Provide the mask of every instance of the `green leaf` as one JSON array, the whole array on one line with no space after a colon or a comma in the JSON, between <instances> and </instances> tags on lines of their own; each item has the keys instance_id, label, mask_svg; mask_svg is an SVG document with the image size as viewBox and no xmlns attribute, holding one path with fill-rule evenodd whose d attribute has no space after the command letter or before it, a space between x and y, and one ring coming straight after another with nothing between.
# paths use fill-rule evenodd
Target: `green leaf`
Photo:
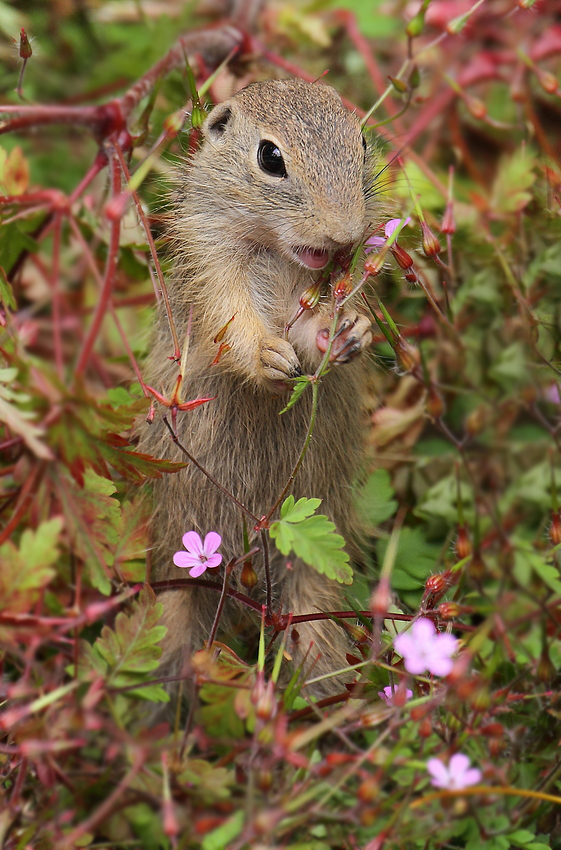
<instances>
[{"instance_id":1,"label":"green leaf","mask_svg":"<svg viewBox=\"0 0 561 850\"><path fill-rule=\"evenodd\" d=\"M0 301L8 308L14 310L16 309L17 305L11 285L8 280L4 270L0 265Z\"/></svg>"},{"instance_id":2,"label":"green leaf","mask_svg":"<svg viewBox=\"0 0 561 850\"><path fill-rule=\"evenodd\" d=\"M241 833L244 823L244 814L243 810L238 810L219 827L206 835L201 843L202 850L224 850L232 840L236 838Z\"/></svg>"},{"instance_id":3,"label":"green leaf","mask_svg":"<svg viewBox=\"0 0 561 850\"><path fill-rule=\"evenodd\" d=\"M292 551L319 572L343 584L352 584L352 570L349 564L349 557L342 547L346 544L343 537L335 532L335 525L324 515L309 515L312 504L317 503L313 509L319 507L319 500L315 499L309 500L301 499L295 504L291 495L281 507L281 519L271 524L270 535L275 540L277 548L286 556Z\"/></svg>"},{"instance_id":4,"label":"green leaf","mask_svg":"<svg viewBox=\"0 0 561 850\"><path fill-rule=\"evenodd\" d=\"M158 668L162 650L158 644L163 638L167 631L166 627L156 625L163 614L163 604L157 602L154 592L149 586L145 586L136 600L132 603L130 615L122 611L116 617L114 630L104 625L100 636L95 642L93 650L107 665L107 685L115 688L139 685L128 693L142 698L160 702L169 702L169 696L159 683L142 687L143 683L148 677L144 675Z\"/></svg>"},{"instance_id":5,"label":"green leaf","mask_svg":"<svg viewBox=\"0 0 561 850\"><path fill-rule=\"evenodd\" d=\"M426 578L437 570L437 564L440 553L440 547L426 542L421 528L414 528L404 527L400 533L397 552L391 580L392 586L397 590L408 591L418 589L424 585ZM379 563L383 563L388 541L384 540L379 540L376 545L376 551Z\"/></svg>"},{"instance_id":6,"label":"green leaf","mask_svg":"<svg viewBox=\"0 0 561 850\"><path fill-rule=\"evenodd\" d=\"M393 498L395 494L388 471L384 469L377 469L368 479L357 495L355 505L357 514L366 530L370 530L379 525L394 515L397 509L397 501Z\"/></svg>"},{"instance_id":7,"label":"green leaf","mask_svg":"<svg viewBox=\"0 0 561 850\"><path fill-rule=\"evenodd\" d=\"M290 494L282 505L280 513L281 519L287 522L297 523L312 515L317 509L321 503L321 499L311 499L301 498L295 503L294 497Z\"/></svg>"},{"instance_id":8,"label":"green leaf","mask_svg":"<svg viewBox=\"0 0 561 850\"><path fill-rule=\"evenodd\" d=\"M293 407L302 395L306 388L311 382L307 376L303 376L298 378L295 382L291 396L286 406L281 410L279 415L283 414Z\"/></svg>"},{"instance_id":9,"label":"green leaf","mask_svg":"<svg viewBox=\"0 0 561 850\"><path fill-rule=\"evenodd\" d=\"M27 529L23 532L18 549L10 540L0 547L0 611L8 610L12 613L26 613L37 600L39 591L47 585L56 574L52 567L59 555L58 545L62 524L62 519L57 517L42 523L36 530Z\"/></svg>"},{"instance_id":10,"label":"green leaf","mask_svg":"<svg viewBox=\"0 0 561 850\"><path fill-rule=\"evenodd\" d=\"M110 593L112 572L110 568L114 562L114 555L119 539L119 527L121 516L121 508L119 502L112 497L116 489L115 485L110 481L97 475L90 469L86 470L84 477L84 486L80 487L77 482L61 468L52 474L55 486L61 502L72 545L76 553L84 562L88 570L92 584L106 595Z\"/></svg>"}]
</instances>

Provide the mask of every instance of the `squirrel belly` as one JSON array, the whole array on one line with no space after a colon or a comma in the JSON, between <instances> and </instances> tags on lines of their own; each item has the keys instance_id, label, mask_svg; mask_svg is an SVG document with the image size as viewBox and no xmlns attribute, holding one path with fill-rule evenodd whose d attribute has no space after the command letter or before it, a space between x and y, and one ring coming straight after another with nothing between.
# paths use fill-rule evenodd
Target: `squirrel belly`
<instances>
[{"instance_id":1,"label":"squirrel belly","mask_svg":"<svg viewBox=\"0 0 561 850\"><path fill-rule=\"evenodd\" d=\"M203 144L179 177L170 229L174 268L168 291L179 340L184 340L191 320L189 347L182 387L188 398L215 397L212 401L178 417L178 438L213 477L258 517L267 513L280 495L301 452L310 422L311 392L283 415L290 379L314 370L322 359L321 336L330 325L333 307L328 295L284 332L297 310L300 296L321 274L321 270L338 251L353 249L379 218L372 196L373 155L364 141L358 119L344 108L337 94L327 86L291 80L254 83L214 109L205 121ZM342 344L331 369L320 381L317 417L310 446L291 489L294 496L322 499L320 511L327 514L347 541L353 540L352 481L361 459L363 362L355 357L371 343L370 320L348 304L340 319ZM194 529L204 536L210 529L221 533L224 562L243 553L243 522L240 510L192 464L154 483L152 580L183 578L172 559L186 531ZM218 604L218 593L202 588L163 591L165 636L161 670L177 676L208 637ZM286 613L301 614L342 609L341 587L296 558L286 559L269 541L274 597ZM344 630L328 620L300 624L288 650L298 663L313 643L314 677L345 666L348 646ZM160 311L146 372L146 382L171 394L178 367L168 359L172 348L167 317ZM156 416L154 423L139 425L140 449L156 457L186 460ZM336 677L317 684L313 692L320 696L342 689ZM227 325L224 338L228 346L216 364L216 334ZM230 602L224 615L232 621L241 618L241 608ZM257 557L253 562L258 574L263 570Z\"/></svg>"}]
</instances>

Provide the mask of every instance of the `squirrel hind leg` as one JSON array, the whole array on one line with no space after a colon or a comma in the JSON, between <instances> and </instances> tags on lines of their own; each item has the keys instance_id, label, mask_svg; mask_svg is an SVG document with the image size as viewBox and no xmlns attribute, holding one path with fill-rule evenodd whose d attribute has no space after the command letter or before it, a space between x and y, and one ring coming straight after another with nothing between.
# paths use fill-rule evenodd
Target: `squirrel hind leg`
<instances>
[{"instance_id":1,"label":"squirrel hind leg","mask_svg":"<svg viewBox=\"0 0 561 850\"><path fill-rule=\"evenodd\" d=\"M307 693L319 699L345 692L345 685L353 681L353 674L337 672L349 666L346 656L351 647L347 634L339 624L331 620L316 620L309 622L301 622L291 628L292 639L288 639L287 648L292 657L295 668L303 662L306 678L314 679L323 676L327 677L304 688L303 696ZM284 590L287 610L296 615L342 610L342 595L340 586L334 581L326 578L297 558L293 564L293 570L287 573Z\"/></svg>"}]
</instances>

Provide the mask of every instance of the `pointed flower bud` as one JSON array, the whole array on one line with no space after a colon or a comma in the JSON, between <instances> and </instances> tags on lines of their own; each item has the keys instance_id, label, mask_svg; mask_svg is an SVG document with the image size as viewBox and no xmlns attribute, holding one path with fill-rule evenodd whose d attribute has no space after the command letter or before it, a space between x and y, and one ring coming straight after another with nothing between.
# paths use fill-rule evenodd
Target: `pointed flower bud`
<instances>
[{"instance_id":1,"label":"pointed flower bud","mask_svg":"<svg viewBox=\"0 0 561 850\"><path fill-rule=\"evenodd\" d=\"M439 420L442 416L444 412L444 403L441 395L434 385L430 383L428 390L428 395L426 401L426 411L432 420Z\"/></svg>"},{"instance_id":2,"label":"pointed flower bud","mask_svg":"<svg viewBox=\"0 0 561 850\"><path fill-rule=\"evenodd\" d=\"M409 374L415 371L420 366L420 355L418 349L410 344L400 333L395 339L393 347L399 368L404 373Z\"/></svg>"},{"instance_id":3,"label":"pointed flower bud","mask_svg":"<svg viewBox=\"0 0 561 850\"><path fill-rule=\"evenodd\" d=\"M467 529L465 525L459 525L457 537L454 545L454 549L458 560L462 560L470 556L472 552L472 548Z\"/></svg>"},{"instance_id":4,"label":"pointed flower bud","mask_svg":"<svg viewBox=\"0 0 561 850\"><path fill-rule=\"evenodd\" d=\"M382 251L377 254L371 254L367 256L364 265L365 272L374 277L378 275L383 269L385 263L386 255L386 251Z\"/></svg>"},{"instance_id":5,"label":"pointed flower bud","mask_svg":"<svg viewBox=\"0 0 561 850\"><path fill-rule=\"evenodd\" d=\"M441 618L445 620L451 620L456 619L460 615L461 611L461 607L458 603L454 602L442 602L438 607L438 613Z\"/></svg>"},{"instance_id":6,"label":"pointed flower bud","mask_svg":"<svg viewBox=\"0 0 561 850\"><path fill-rule=\"evenodd\" d=\"M555 546L561 544L561 510L552 511L551 518L551 523L548 530L548 536L551 544Z\"/></svg>"},{"instance_id":7,"label":"pointed flower bud","mask_svg":"<svg viewBox=\"0 0 561 850\"><path fill-rule=\"evenodd\" d=\"M487 107L482 101L477 98L465 95L464 101L469 112L476 120L483 120L487 114Z\"/></svg>"},{"instance_id":8,"label":"pointed flower bud","mask_svg":"<svg viewBox=\"0 0 561 850\"><path fill-rule=\"evenodd\" d=\"M456 232L456 227L454 215L453 210L453 204L451 201L447 201L446 207L441 226L441 231L446 234L452 234Z\"/></svg>"},{"instance_id":9,"label":"pointed flower bud","mask_svg":"<svg viewBox=\"0 0 561 850\"><path fill-rule=\"evenodd\" d=\"M392 255L400 267L404 270L409 270L413 265L413 261L409 254L401 246L396 243L390 248Z\"/></svg>"},{"instance_id":10,"label":"pointed flower bud","mask_svg":"<svg viewBox=\"0 0 561 850\"><path fill-rule=\"evenodd\" d=\"M407 82L399 78L388 75L388 79L397 92L401 94L406 94L409 90L409 86Z\"/></svg>"},{"instance_id":11,"label":"pointed flower bud","mask_svg":"<svg viewBox=\"0 0 561 850\"><path fill-rule=\"evenodd\" d=\"M240 579L241 584L246 588L251 590L255 587L258 581L258 577L252 565L250 558L249 560L245 561L242 568Z\"/></svg>"},{"instance_id":12,"label":"pointed flower bud","mask_svg":"<svg viewBox=\"0 0 561 850\"><path fill-rule=\"evenodd\" d=\"M333 295L336 303L338 303L344 299L352 290L352 281L350 271L349 271L334 284L333 291Z\"/></svg>"},{"instance_id":13,"label":"pointed flower bud","mask_svg":"<svg viewBox=\"0 0 561 850\"><path fill-rule=\"evenodd\" d=\"M441 246L438 240L425 221L421 221L422 237L422 245L425 255L430 258L437 257L441 250Z\"/></svg>"},{"instance_id":14,"label":"pointed flower bud","mask_svg":"<svg viewBox=\"0 0 561 850\"><path fill-rule=\"evenodd\" d=\"M277 713L277 706L274 689L274 684L272 680L266 681L263 673L258 673L256 682L251 693L251 701L256 709L256 713L258 718L264 721L272 719Z\"/></svg>"},{"instance_id":15,"label":"pointed flower bud","mask_svg":"<svg viewBox=\"0 0 561 850\"><path fill-rule=\"evenodd\" d=\"M547 644L544 644L536 670L536 678L545 685L555 678L557 671L551 660Z\"/></svg>"},{"instance_id":16,"label":"pointed flower bud","mask_svg":"<svg viewBox=\"0 0 561 850\"><path fill-rule=\"evenodd\" d=\"M321 291L321 283L318 282L313 284L305 290L300 297L299 302L301 307L305 310L311 310L315 308L319 302Z\"/></svg>"},{"instance_id":17,"label":"pointed flower bud","mask_svg":"<svg viewBox=\"0 0 561 850\"><path fill-rule=\"evenodd\" d=\"M29 59L32 55L32 49L26 33L24 28L21 28L20 34L19 51L19 57L25 60Z\"/></svg>"},{"instance_id":18,"label":"pointed flower bud","mask_svg":"<svg viewBox=\"0 0 561 850\"><path fill-rule=\"evenodd\" d=\"M554 94L558 89L558 82L555 76L549 72L543 71L537 68L535 70L538 82L544 91L549 94Z\"/></svg>"},{"instance_id":19,"label":"pointed flower bud","mask_svg":"<svg viewBox=\"0 0 561 850\"><path fill-rule=\"evenodd\" d=\"M200 105L194 105L191 114L191 124L194 129L199 129L203 124L206 119L207 113L205 109Z\"/></svg>"}]
</instances>

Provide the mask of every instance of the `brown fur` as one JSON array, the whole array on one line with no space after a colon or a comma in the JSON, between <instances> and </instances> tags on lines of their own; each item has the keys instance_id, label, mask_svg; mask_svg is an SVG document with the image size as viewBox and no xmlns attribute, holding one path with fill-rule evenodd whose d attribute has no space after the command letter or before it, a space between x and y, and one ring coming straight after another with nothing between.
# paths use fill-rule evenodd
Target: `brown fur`
<instances>
[{"instance_id":1,"label":"brown fur","mask_svg":"<svg viewBox=\"0 0 561 850\"><path fill-rule=\"evenodd\" d=\"M330 324L328 299L296 322L286 342L283 329L297 309L299 296L319 275L297 261L292 249L299 247L334 250L357 243L375 221L370 186L374 174L371 150L365 153L358 119L344 108L333 88L292 80L253 84L213 110L204 126L204 143L180 177L171 229L175 270L169 287L173 313L180 340L184 340L192 304L193 325L184 383L185 397L216 396L216 400L179 417L179 437L200 463L257 516L267 513L282 490L303 445L309 421L311 392L282 417L278 415L288 400L283 379L315 368L322 357L316 345L317 332ZM329 515L345 538L352 537L351 485L361 454L361 365L359 361L333 367L321 382L317 420L311 446L292 489L293 495L322 498L321 511ZM185 577L171 559L187 530L220 532L224 561L243 552L241 513L193 465L177 474L165 476L156 484L153 528L155 541L153 580ZM163 592L167 630L162 664L167 673L180 672L185 659L207 638L218 602L218 594L198 588ZM271 546L271 562L276 600L295 614L340 608L341 587L295 558L287 571L286 559ZM346 666L347 642L343 631L332 622L299 625L300 644L291 648L298 661L313 640L322 657L313 675ZM178 369L169 359L172 349L167 318L161 311L147 373L148 383L170 394ZM141 427L141 449L154 455L182 459L159 420ZM274 142L282 152L288 176L283 179L263 173L257 162L257 147L261 138ZM370 322L351 309L344 315L357 323L346 333L358 351L370 343ZM235 313L225 338L231 347L215 367L210 365L218 350L213 338ZM315 693L328 693L334 686L329 681ZM241 613L230 605L230 618Z\"/></svg>"}]
</instances>

